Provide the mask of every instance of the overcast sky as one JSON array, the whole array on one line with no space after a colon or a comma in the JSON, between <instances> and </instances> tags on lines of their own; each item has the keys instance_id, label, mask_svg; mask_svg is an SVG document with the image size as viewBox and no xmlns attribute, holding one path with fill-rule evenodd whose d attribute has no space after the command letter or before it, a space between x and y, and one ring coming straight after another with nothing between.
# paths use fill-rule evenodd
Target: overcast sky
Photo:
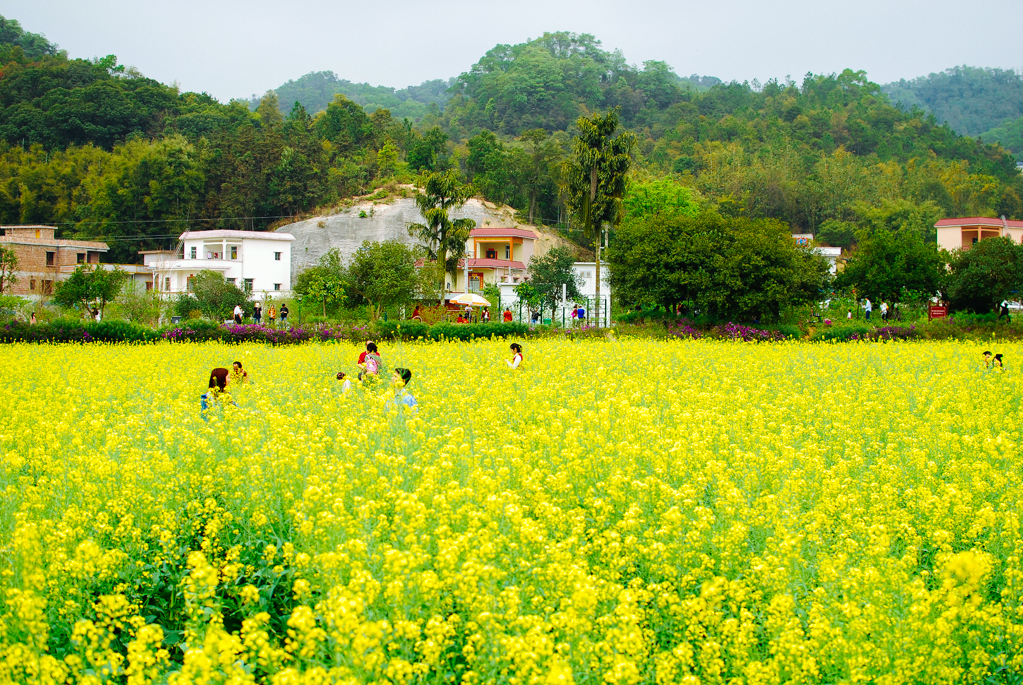
<instances>
[{"instance_id":1,"label":"overcast sky","mask_svg":"<svg viewBox=\"0 0 1023 685\"><path fill-rule=\"evenodd\" d=\"M880 83L919 76L960 64L1023 69L1023 7L1020 0L844 0L675 0L523 0L497 3L477 0L408 1L280 0L2 0L0 14L19 21L26 30L43 34L74 57L113 55L163 83L178 82L184 90L205 91L222 101L258 94L311 71L328 70L352 81L399 87L459 75L497 43L519 43L550 30L594 34L608 50L619 48L631 64L653 59L667 61L679 75L700 74L735 80L801 78L806 72L829 73L849 68L866 70L870 79Z\"/></svg>"}]
</instances>

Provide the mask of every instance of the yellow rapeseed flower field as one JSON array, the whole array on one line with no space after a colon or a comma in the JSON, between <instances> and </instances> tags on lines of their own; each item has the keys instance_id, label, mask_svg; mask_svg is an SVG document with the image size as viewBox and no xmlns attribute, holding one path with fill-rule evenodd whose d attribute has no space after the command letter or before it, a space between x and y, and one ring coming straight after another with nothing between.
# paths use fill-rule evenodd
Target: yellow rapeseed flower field
<instances>
[{"instance_id":1,"label":"yellow rapeseed flower field","mask_svg":"<svg viewBox=\"0 0 1023 685\"><path fill-rule=\"evenodd\" d=\"M385 365L410 367L418 410L395 411L387 384L342 394L335 373L355 370L355 345L276 347L213 344L6 346L0 352L0 682L7 683L555 683L1018 683L1023 671L1023 468L1020 462L1022 345L1001 345L1009 366L999 373L984 368L980 345L969 343L844 344L546 340L526 343L523 368L509 370L507 342L381 345ZM242 361L252 380L200 416L198 404L211 368Z\"/></svg>"}]
</instances>

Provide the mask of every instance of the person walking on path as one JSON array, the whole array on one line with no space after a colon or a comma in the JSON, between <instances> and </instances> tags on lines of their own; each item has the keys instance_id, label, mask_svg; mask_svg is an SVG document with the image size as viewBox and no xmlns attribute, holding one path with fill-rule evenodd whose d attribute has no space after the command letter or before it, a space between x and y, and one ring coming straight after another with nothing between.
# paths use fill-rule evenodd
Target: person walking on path
<instances>
[{"instance_id":1,"label":"person walking on path","mask_svg":"<svg viewBox=\"0 0 1023 685\"><path fill-rule=\"evenodd\" d=\"M999 306L999 310L998 321L1000 321L1003 316L1006 318L1007 322L1011 323L1011 319L1009 313L1009 305L1008 301L1003 299Z\"/></svg>"},{"instance_id":2,"label":"person walking on path","mask_svg":"<svg viewBox=\"0 0 1023 685\"><path fill-rule=\"evenodd\" d=\"M519 369L523 360L522 346L518 343L511 343L510 348L513 353L512 359L506 362L511 369Z\"/></svg>"},{"instance_id":3,"label":"person walking on path","mask_svg":"<svg viewBox=\"0 0 1023 685\"><path fill-rule=\"evenodd\" d=\"M254 303L253 318L254 323L258 325L261 323L262 313L262 306L260 302Z\"/></svg>"},{"instance_id":4,"label":"person walking on path","mask_svg":"<svg viewBox=\"0 0 1023 685\"><path fill-rule=\"evenodd\" d=\"M286 303L283 303L280 312L280 319L282 328L287 326L287 320L289 313L289 311Z\"/></svg>"},{"instance_id":5,"label":"person walking on path","mask_svg":"<svg viewBox=\"0 0 1023 685\"><path fill-rule=\"evenodd\" d=\"M879 307L881 314L881 318L883 322L888 322L888 306L886 301L882 301Z\"/></svg>"},{"instance_id":6,"label":"person walking on path","mask_svg":"<svg viewBox=\"0 0 1023 685\"><path fill-rule=\"evenodd\" d=\"M865 298L864 305L865 315L865 319L869 322L872 310L872 306L871 302L869 298Z\"/></svg>"}]
</instances>

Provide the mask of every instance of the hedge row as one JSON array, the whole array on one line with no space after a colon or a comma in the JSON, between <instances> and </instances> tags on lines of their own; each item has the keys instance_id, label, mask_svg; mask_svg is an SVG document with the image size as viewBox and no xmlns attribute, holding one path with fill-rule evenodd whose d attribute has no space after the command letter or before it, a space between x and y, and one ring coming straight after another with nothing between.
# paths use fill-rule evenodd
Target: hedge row
<instances>
[{"instance_id":1,"label":"hedge row","mask_svg":"<svg viewBox=\"0 0 1023 685\"><path fill-rule=\"evenodd\" d=\"M14 322L0 325L0 343L29 342L41 343L88 342L152 343L164 340L174 342L192 341L255 342L283 345L314 341L359 341L377 339L471 340L475 338L506 337L528 337L536 335L541 329L518 323L461 324L443 322L430 326L420 322L375 322L367 326L333 326L321 325L297 326L284 329L255 324L218 324L204 320L191 320L159 329L133 323L117 321L87 322L77 320L59 319L52 322L33 324Z\"/></svg>"}]
</instances>

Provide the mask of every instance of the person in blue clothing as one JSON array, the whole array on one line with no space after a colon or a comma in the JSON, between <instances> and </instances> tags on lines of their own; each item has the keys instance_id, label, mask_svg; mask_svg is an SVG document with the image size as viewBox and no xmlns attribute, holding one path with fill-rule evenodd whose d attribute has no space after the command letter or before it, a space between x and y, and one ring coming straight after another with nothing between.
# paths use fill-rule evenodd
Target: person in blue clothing
<instances>
[{"instance_id":1,"label":"person in blue clothing","mask_svg":"<svg viewBox=\"0 0 1023 685\"><path fill-rule=\"evenodd\" d=\"M200 414L204 421L208 421L207 411L219 402L229 402L237 407L235 402L231 399L228 389L230 378L230 373L228 369L219 367L213 369L210 375L207 392L200 396Z\"/></svg>"},{"instance_id":2,"label":"person in blue clothing","mask_svg":"<svg viewBox=\"0 0 1023 685\"><path fill-rule=\"evenodd\" d=\"M417 407L417 402L414 396L407 391L407 386L412 374L409 369L399 367L394 369L392 377L392 385L395 392L394 397L389 399L385 405L387 409L393 407L400 410L414 411Z\"/></svg>"}]
</instances>

